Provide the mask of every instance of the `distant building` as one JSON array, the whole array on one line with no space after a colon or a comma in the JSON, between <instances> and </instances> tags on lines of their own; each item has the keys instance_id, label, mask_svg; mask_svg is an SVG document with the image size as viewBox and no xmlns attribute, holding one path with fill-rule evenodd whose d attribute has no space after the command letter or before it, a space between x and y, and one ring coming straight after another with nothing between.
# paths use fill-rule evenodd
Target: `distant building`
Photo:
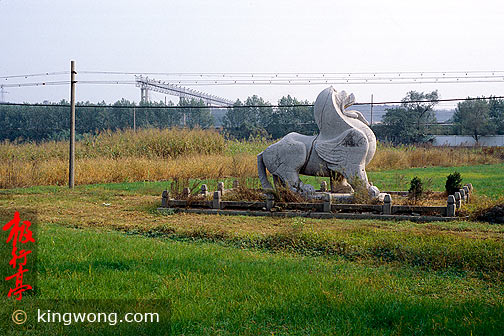
<instances>
[{"instance_id":1,"label":"distant building","mask_svg":"<svg viewBox=\"0 0 504 336\"><path fill-rule=\"evenodd\" d=\"M472 136L460 135L436 135L434 137L433 146L475 146L476 142ZM478 145L481 146L504 146L504 135L493 135L491 136L482 136L479 138Z\"/></svg>"},{"instance_id":2,"label":"distant building","mask_svg":"<svg viewBox=\"0 0 504 336\"><path fill-rule=\"evenodd\" d=\"M373 124L377 123L381 123L383 118L386 113L386 109L397 107L397 105L373 105ZM438 122L445 122L449 120L454 114L455 110L444 109L440 110L435 110L436 118ZM371 108L370 104L365 105L354 105L349 108L361 112L368 121L371 122Z\"/></svg>"}]
</instances>

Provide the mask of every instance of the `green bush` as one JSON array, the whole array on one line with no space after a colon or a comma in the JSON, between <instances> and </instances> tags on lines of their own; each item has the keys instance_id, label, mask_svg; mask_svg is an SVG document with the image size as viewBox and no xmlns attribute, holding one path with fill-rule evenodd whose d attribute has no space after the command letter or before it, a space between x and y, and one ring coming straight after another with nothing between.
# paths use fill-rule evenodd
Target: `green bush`
<instances>
[{"instance_id":1,"label":"green bush","mask_svg":"<svg viewBox=\"0 0 504 336\"><path fill-rule=\"evenodd\" d=\"M421 198L423 194L423 183L421 179L416 176L410 181L409 196L409 197L415 201Z\"/></svg>"},{"instance_id":2,"label":"green bush","mask_svg":"<svg viewBox=\"0 0 504 336\"><path fill-rule=\"evenodd\" d=\"M449 195L453 195L455 192L459 191L462 187L462 179L460 173L456 172L453 173L448 175L447 178L445 186L446 193Z\"/></svg>"}]
</instances>

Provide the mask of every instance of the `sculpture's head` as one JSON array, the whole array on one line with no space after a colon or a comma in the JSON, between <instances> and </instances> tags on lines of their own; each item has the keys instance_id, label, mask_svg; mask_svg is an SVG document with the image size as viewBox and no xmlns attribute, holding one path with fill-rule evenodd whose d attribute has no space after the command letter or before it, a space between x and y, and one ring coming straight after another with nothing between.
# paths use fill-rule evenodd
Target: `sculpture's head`
<instances>
[{"instance_id":1,"label":"sculpture's head","mask_svg":"<svg viewBox=\"0 0 504 336\"><path fill-rule=\"evenodd\" d=\"M346 109L355 103L355 96L352 94L348 94L344 91L337 92L332 86L323 90L318 96L314 105L314 114L315 120L321 132L325 132L328 128L337 131L341 131L345 128L352 127L349 123L353 123L346 118L356 119L363 123L365 126L369 126L369 124L361 112L353 110L347 111Z\"/></svg>"},{"instance_id":2,"label":"sculpture's head","mask_svg":"<svg viewBox=\"0 0 504 336\"><path fill-rule=\"evenodd\" d=\"M369 126L369 123L365 118L361 112L354 110L350 110L352 111L344 111L343 113L347 116L358 120L365 124L367 126Z\"/></svg>"}]
</instances>

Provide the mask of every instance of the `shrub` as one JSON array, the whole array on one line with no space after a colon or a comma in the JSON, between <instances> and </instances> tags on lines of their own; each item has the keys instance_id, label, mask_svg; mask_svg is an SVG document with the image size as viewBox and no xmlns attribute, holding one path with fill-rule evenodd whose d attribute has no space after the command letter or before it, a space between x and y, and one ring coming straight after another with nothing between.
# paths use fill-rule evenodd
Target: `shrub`
<instances>
[{"instance_id":1,"label":"shrub","mask_svg":"<svg viewBox=\"0 0 504 336\"><path fill-rule=\"evenodd\" d=\"M504 224L504 203L493 206L493 207L485 209L477 216L477 220L493 223Z\"/></svg>"},{"instance_id":2,"label":"shrub","mask_svg":"<svg viewBox=\"0 0 504 336\"><path fill-rule=\"evenodd\" d=\"M422 197L424 191L423 188L423 183L421 179L416 176L410 181L409 196L409 197L415 201L415 202Z\"/></svg>"},{"instance_id":3,"label":"shrub","mask_svg":"<svg viewBox=\"0 0 504 336\"><path fill-rule=\"evenodd\" d=\"M462 187L462 179L460 173L456 172L453 173L448 175L447 178L445 186L446 193L449 195L453 195L455 192L459 191Z\"/></svg>"}]
</instances>

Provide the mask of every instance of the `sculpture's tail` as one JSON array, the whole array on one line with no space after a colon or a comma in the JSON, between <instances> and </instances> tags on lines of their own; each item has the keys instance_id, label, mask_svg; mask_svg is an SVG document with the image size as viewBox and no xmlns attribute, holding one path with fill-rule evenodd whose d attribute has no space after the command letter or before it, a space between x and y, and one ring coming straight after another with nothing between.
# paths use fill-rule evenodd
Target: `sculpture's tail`
<instances>
[{"instance_id":1,"label":"sculpture's tail","mask_svg":"<svg viewBox=\"0 0 504 336\"><path fill-rule=\"evenodd\" d=\"M257 155L257 159L258 175L263 189L273 189L273 188L267 177L266 168L263 160L262 151L261 153Z\"/></svg>"}]
</instances>

